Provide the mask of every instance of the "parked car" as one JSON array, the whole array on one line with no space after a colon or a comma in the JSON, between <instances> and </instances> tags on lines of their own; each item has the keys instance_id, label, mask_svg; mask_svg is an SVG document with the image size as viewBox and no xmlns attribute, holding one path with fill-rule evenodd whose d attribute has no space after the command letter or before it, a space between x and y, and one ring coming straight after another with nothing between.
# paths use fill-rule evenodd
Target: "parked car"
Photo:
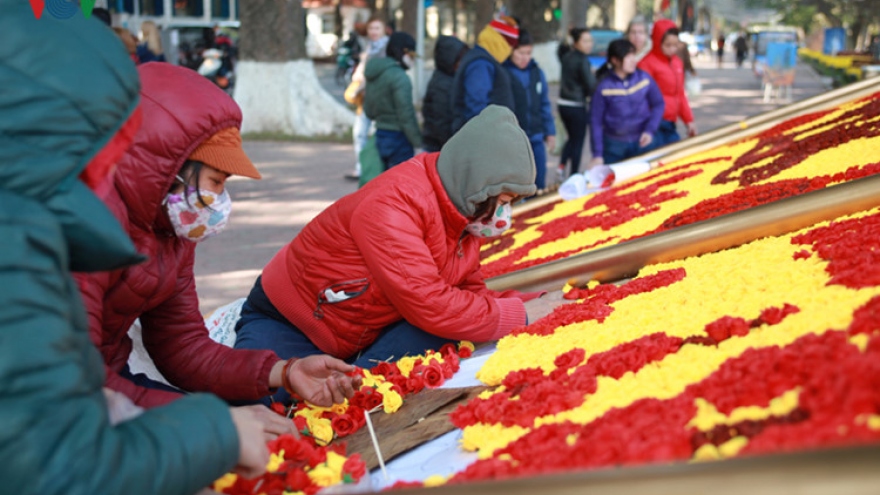
<instances>
[{"instance_id":1,"label":"parked car","mask_svg":"<svg viewBox=\"0 0 880 495\"><path fill-rule=\"evenodd\" d=\"M613 30L591 30L594 42L593 49L588 58L593 69L595 70L602 66L606 61L607 57L607 49L610 42L616 39L622 38L625 34L621 31Z\"/></svg>"}]
</instances>

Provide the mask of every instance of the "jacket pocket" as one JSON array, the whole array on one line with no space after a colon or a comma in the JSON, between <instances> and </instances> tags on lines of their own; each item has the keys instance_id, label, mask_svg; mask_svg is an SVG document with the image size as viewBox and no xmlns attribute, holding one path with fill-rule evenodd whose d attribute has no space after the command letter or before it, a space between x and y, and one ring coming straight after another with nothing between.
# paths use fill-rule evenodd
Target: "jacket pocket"
<instances>
[{"instance_id":1,"label":"jacket pocket","mask_svg":"<svg viewBox=\"0 0 880 495\"><path fill-rule=\"evenodd\" d=\"M367 292L370 286L370 281L366 278L361 278L335 283L326 287L317 294L317 301L315 310L313 314L316 319L321 319L325 316L322 306L328 304L339 304L357 298Z\"/></svg>"}]
</instances>

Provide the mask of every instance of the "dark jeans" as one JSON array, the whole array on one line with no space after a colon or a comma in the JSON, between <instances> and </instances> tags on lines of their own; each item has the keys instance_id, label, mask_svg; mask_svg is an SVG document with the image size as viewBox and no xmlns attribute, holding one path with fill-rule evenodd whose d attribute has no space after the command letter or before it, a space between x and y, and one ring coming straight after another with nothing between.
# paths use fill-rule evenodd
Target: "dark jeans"
<instances>
[{"instance_id":1,"label":"dark jeans","mask_svg":"<svg viewBox=\"0 0 880 495\"><path fill-rule=\"evenodd\" d=\"M544 189L546 186L546 180L547 160L546 147L542 136L534 138L530 137L530 142L534 155L536 167L536 175L535 182L537 189Z\"/></svg>"},{"instance_id":2,"label":"dark jeans","mask_svg":"<svg viewBox=\"0 0 880 495\"><path fill-rule=\"evenodd\" d=\"M560 159L560 163L564 168L570 161L571 167L569 171L569 175L580 172L579 171L588 123L588 115L586 107L575 107L560 105L558 108L559 114L568 135L568 139L564 145Z\"/></svg>"},{"instance_id":3,"label":"dark jeans","mask_svg":"<svg viewBox=\"0 0 880 495\"><path fill-rule=\"evenodd\" d=\"M640 147L638 141L629 142L617 140L605 136L603 139L603 160L606 165L617 163L650 151L655 147L653 142L646 147Z\"/></svg>"},{"instance_id":4,"label":"dark jeans","mask_svg":"<svg viewBox=\"0 0 880 495\"><path fill-rule=\"evenodd\" d=\"M241 316L235 327L237 334L235 349L272 349L280 358L301 357L318 354L324 354L305 334L281 315L267 297L258 278L241 310ZM437 350L446 343L455 341L435 336L415 327L406 321L402 320L383 328L377 340L360 353L347 359L346 362L365 368L372 368L380 361L397 360L404 356L422 354L430 349ZM289 402L289 396L282 388L273 397L275 401ZM260 401L268 405L271 400L267 397Z\"/></svg>"},{"instance_id":5,"label":"dark jeans","mask_svg":"<svg viewBox=\"0 0 880 495\"><path fill-rule=\"evenodd\" d=\"M414 155L414 149L403 132L378 129L375 134L377 148L386 170L413 157Z\"/></svg>"},{"instance_id":6,"label":"dark jeans","mask_svg":"<svg viewBox=\"0 0 880 495\"><path fill-rule=\"evenodd\" d=\"M653 137L653 141L650 148L654 149L657 148L680 141L680 137L676 129L676 123L665 120L662 120L656 132Z\"/></svg>"},{"instance_id":7,"label":"dark jeans","mask_svg":"<svg viewBox=\"0 0 880 495\"><path fill-rule=\"evenodd\" d=\"M124 378L143 388L159 390L181 394L187 393L182 390L151 379L147 375L142 373L134 374L131 371L127 363L124 368L119 371L119 375Z\"/></svg>"}]
</instances>

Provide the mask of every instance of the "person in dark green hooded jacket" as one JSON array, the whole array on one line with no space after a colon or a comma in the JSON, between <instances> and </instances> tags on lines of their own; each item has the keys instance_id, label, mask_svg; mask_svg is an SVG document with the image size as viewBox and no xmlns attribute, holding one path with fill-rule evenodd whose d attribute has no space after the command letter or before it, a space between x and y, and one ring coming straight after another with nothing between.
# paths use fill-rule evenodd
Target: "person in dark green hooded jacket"
<instances>
[{"instance_id":1,"label":"person in dark green hooded jacket","mask_svg":"<svg viewBox=\"0 0 880 495\"><path fill-rule=\"evenodd\" d=\"M20 494L193 494L235 467L248 476L262 472L269 458L260 425L247 410L231 409L211 394L192 394L167 406L143 412L134 407L114 408L127 400L103 390L104 376L102 359L90 341L85 312L70 271L109 270L137 262L141 259L108 209L91 192L109 186L113 165L133 138L139 124L137 72L113 33L96 19L87 19L80 13L61 21L49 15L35 16L28 1L0 0L0 28L4 37L0 51L0 201L0 389L0 492Z\"/></svg>"}]
</instances>

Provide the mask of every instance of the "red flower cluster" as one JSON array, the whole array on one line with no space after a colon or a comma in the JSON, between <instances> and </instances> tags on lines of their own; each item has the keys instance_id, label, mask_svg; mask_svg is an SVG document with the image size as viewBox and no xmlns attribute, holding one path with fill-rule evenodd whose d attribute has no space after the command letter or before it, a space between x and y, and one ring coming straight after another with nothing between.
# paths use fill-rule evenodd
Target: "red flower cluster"
<instances>
[{"instance_id":1,"label":"red flower cluster","mask_svg":"<svg viewBox=\"0 0 880 495\"><path fill-rule=\"evenodd\" d=\"M770 178L783 171L798 165L810 156L820 151L833 148L857 139L874 137L880 135L880 123L875 118L880 112L880 93L876 93L859 101L867 103L850 110L827 122L818 122L802 132L811 134L807 138L799 139L801 133L796 134L766 133L761 135L751 150L739 157L731 167L721 172L712 179L712 184L722 184L736 180L742 188ZM816 120L815 116L807 121Z\"/></svg>"},{"instance_id":2,"label":"red flower cluster","mask_svg":"<svg viewBox=\"0 0 880 495\"><path fill-rule=\"evenodd\" d=\"M747 336L751 328L755 328L765 324L775 325L781 322L787 315L799 312L799 308L793 305L787 303L781 308L771 307L763 310L759 317L751 321L748 321L741 317L724 316L713 322L706 325L705 330L708 335L712 340L716 344L728 339L733 336Z\"/></svg>"},{"instance_id":3,"label":"red flower cluster","mask_svg":"<svg viewBox=\"0 0 880 495\"><path fill-rule=\"evenodd\" d=\"M571 290L563 296L567 299L585 299L582 303L562 305L556 308L553 313L529 325L515 329L510 335L528 334L537 335L551 335L558 327L586 321L595 320L601 323L613 313L614 309L610 304L635 294L646 293L670 285L683 279L686 275L684 268L678 268L670 270L665 270L652 275L635 279L620 286L612 284L603 284L591 289L587 288Z\"/></svg>"},{"instance_id":4,"label":"red flower cluster","mask_svg":"<svg viewBox=\"0 0 880 495\"><path fill-rule=\"evenodd\" d=\"M803 244L812 245L812 249L821 259L829 261L826 270L832 277L827 285L841 285L855 289L880 285L880 214L865 217L833 222L827 226L816 228L792 238L792 244Z\"/></svg>"},{"instance_id":5,"label":"red flower cluster","mask_svg":"<svg viewBox=\"0 0 880 495\"><path fill-rule=\"evenodd\" d=\"M567 423L545 425L533 430L498 452L490 459L477 461L452 479L450 483L524 476L571 470L689 459L700 446L706 443L720 444L735 435L751 439L742 453L756 453L880 441L880 431L871 429L857 418L880 412L880 332L874 332L864 353L847 341L847 331L829 331L821 335L808 335L783 348L775 347L748 350L739 357L729 360L705 380L690 386L680 395L668 400L642 399L622 409L613 409L587 425ZM767 407L770 400L797 387L801 389L798 409L783 417L772 417L762 421L748 421L703 432L687 426L696 411L693 400L700 396L726 415L738 407L755 406ZM852 325L860 325L858 314Z\"/></svg>"},{"instance_id":6,"label":"red flower cluster","mask_svg":"<svg viewBox=\"0 0 880 495\"><path fill-rule=\"evenodd\" d=\"M860 167L852 167L844 172L828 175L817 176L811 179L787 179L765 184L756 185L736 190L721 196L704 200L681 212L668 218L656 232L665 230L717 217L721 215L732 213L793 196L822 189L832 184L850 181L880 173L880 163L874 163Z\"/></svg>"},{"instance_id":7,"label":"red flower cluster","mask_svg":"<svg viewBox=\"0 0 880 495\"><path fill-rule=\"evenodd\" d=\"M607 230L658 210L662 203L688 195L687 191L681 190L664 191L663 188L702 173L699 166L711 161L718 161L726 158L717 158L660 170L635 181L626 183L587 197L584 201L583 211L601 207L602 213L587 216L578 214L574 214L554 219L538 227L543 236L510 251L508 255L498 260L483 265L482 271L486 278L541 264L585 251L593 246L606 243L613 238L602 239L591 245L541 258L520 263L516 263L527 255L535 248L541 245L565 238L574 232L597 228ZM484 258L489 255L489 250L481 253ZM511 232L502 237L513 236Z\"/></svg>"},{"instance_id":8,"label":"red flower cluster","mask_svg":"<svg viewBox=\"0 0 880 495\"><path fill-rule=\"evenodd\" d=\"M289 435L282 435L267 444L271 453L279 454L283 451L284 460L277 470L252 479L247 479L239 476L231 486L224 488L219 492L230 495L251 495L255 493L270 495L281 495L286 492L303 492L308 495L313 495L322 489L307 473L327 461L327 454L331 451L343 457L345 456L345 446L315 447L310 440ZM342 478L344 483L353 483L358 481L366 474L366 466L358 453L346 459L342 467Z\"/></svg>"}]
</instances>

